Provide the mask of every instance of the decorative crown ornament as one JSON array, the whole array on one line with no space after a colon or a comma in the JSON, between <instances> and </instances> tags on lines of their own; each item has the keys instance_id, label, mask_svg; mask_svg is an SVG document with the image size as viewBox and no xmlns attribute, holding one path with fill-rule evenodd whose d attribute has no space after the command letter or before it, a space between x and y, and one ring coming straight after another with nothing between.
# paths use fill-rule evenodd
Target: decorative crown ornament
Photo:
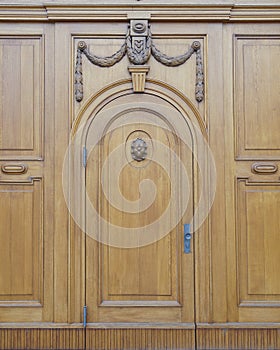
<instances>
[{"instance_id":1,"label":"decorative crown ornament","mask_svg":"<svg viewBox=\"0 0 280 350\"><path fill-rule=\"evenodd\" d=\"M198 102L202 101L204 97L204 82L203 63L201 53L201 45L199 41L194 41L188 51L181 55L174 57L163 54L158 50L152 41L151 29L148 20L134 20L136 19L130 21L124 44L121 47L117 52L110 56L104 57L97 56L89 52L88 47L85 41L79 41L77 47L77 51L75 75L75 96L77 103L83 100L83 84L82 61L82 54L84 54L91 63L100 67L110 67L121 61L123 57L127 54L129 60L132 66L127 67L132 75L134 92L143 92L144 90L146 74L149 72L149 66L146 65L151 55L159 62L166 66L175 67L183 64L196 52L196 80L195 95Z\"/></svg>"}]
</instances>

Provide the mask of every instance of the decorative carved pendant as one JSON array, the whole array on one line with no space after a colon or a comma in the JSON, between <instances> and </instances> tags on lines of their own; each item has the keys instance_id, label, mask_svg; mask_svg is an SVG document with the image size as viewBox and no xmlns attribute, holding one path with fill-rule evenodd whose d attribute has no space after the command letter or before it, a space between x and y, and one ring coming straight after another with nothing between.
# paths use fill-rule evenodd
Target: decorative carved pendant
<instances>
[{"instance_id":1,"label":"decorative carved pendant","mask_svg":"<svg viewBox=\"0 0 280 350\"><path fill-rule=\"evenodd\" d=\"M131 147L131 154L133 159L139 162L145 160L147 155L147 146L146 142L142 139L140 138L138 138L132 142Z\"/></svg>"},{"instance_id":2,"label":"decorative carved pendant","mask_svg":"<svg viewBox=\"0 0 280 350\"><path fill-rule=\"evenodd\" d=\"M130 23L124 44L121 47L115 54L105 57L99 57L89 52L87 45L84 41L78 42L75 75L75 93L76 101L79 102L83 100L83 86L82 63L82 54L84 54L91 63L100 67L108 67L112 66L121 60L127 54L129 62L140 69L133 69L133 65L128 68L132 75L133 85L134 92L144 92L146 74L149 70L147 65L145 65L148 61L151 55L159 62L167 66L175 67L183 64L196 52L196 80L195 95L198 102L202 101L204 97L204 80L203 63L201 55L201 45L199 41L194 41L187 52L179 56L174 57L165 55L159 51L153 43L152 40L150 25L147 20L131 20Z\"/></svg>"}]
</instances>

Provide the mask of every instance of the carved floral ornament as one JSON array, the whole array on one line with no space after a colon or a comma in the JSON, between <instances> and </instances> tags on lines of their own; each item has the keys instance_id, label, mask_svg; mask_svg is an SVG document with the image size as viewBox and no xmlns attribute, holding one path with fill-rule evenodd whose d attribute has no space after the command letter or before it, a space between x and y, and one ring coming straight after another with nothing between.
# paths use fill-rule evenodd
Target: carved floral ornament
<instances>
[{"instance_id":1,"label":"carved floral ornament","mask_svg":"<svg viewBox=\"0 0 280 350\"><path fill-rule=\"evenodd\" d=\"M195 52L196 56L196 77L195 96L197 101L200 102L204 99L204 82L203 63L201 53L201 45L199 41L194 41L188 51L181 55L174 57L165 55L157 49L152 40L152 37L150 25L147 20L131 20L124 43L117 52L110 56L104 57L100 57L90 53L87 45L85 41L78 41L75 74L75 96L77 103L83 100L83 84L82 61L82 55L84 54L91 63L100 67L110 67L121 61L123 57L127 54L129 60L132 66L127 67L132 74L133 86L135 92L144 92L144 87L146 74L150 67L146 65L151 55L159 62L166 66L175 67L184 64Z\"/></svg>"},{"instance_id":2,"label":"carved floral ornament","mask_svg":"<svg viewBox=\"0 0 280 350\"><path fill-rule=\"evenodd\" d=\"M142 139L140 138L138 138L132 142L131 147L131 152L132 158L138 162L145 160L147 155L147 146L146 142Z\"/></svg>"}]
</instances>

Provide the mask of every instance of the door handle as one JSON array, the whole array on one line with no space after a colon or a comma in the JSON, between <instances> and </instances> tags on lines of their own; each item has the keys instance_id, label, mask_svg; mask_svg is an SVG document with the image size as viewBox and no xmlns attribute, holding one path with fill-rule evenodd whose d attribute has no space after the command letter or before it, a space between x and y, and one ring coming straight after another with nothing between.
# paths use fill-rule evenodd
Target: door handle
<instances>
[{"instance_id":1,"label":"door handle","mask_svg":"<svg viewBox=\"0 0 280 350\"><path fill-rule=\"evenodd\" d=\"M6 174L14 174L12 175L22 174L26 173L28 168L25 164L13 164L7 163L9 164L3 164L1 167L1 171Z\"/></svg>"},{"instance_id":2,"label":"door handle","mask_svg":"<svg viewBox=\"0 0 280 350\"><path fill-rule=\"evenodd\" d=\"M192 236L190 232L190 224L184 224L184 253L188 254L191 253L191 240Z\"/></svg>"}]
</instances>

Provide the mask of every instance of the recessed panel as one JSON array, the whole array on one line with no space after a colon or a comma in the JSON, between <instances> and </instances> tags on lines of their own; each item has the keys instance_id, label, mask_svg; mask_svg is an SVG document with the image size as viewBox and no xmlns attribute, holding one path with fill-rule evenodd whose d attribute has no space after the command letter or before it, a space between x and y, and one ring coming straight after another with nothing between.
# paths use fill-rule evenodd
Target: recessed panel
<instances>
[{"instance_id":1,"label":"recessed panel","mask_svg":"<svg viewBox=\"0 0 280 350\"><path fill-rule=\"evenodd\" d=\"M280 122L279 116L280 110L280 83L278 78L280 74L280 67L279 63L280 51L280 37L262 37L264 36L248 38L240 36L235 38L235 104L237 157L242 159L247 158L280 158L280 140L279 136Z\"/></svg>"},{"instance_id":2,"label":"recessed panel","mask_svg":"<svg viewBox=\"0 0 280 350\"><path fill-rule=\"evenodd\" d=\"M99 210L105 222L110 222L110 226L102 223L102 230L110 236L115 234L115 227L121 227L131 230L132 236L136 229L140 229L143 236L147 235L154 236L144 247L140 240L138 247L130 247L129 234L124 232L127 242L123 241L124 248L118 248L110 246L100 246L100 253L102 265L100 285L102 286L102 302L111 301L141 301L144 306L146 301L177 300L177 286L171 282L176 280L177 268L176 256L178 247L176 245L176 228L166 236L163 234L161 239L162 224L159 220L168 208L171 197L171 181L169 176L175 163L172 159L172 150L176 151L176 138L172 133L155 125L144 123L129 124L123 123L124 125L112 129L102 140L102 151L100 155L100 163L102 167L100 182L103 186L99 186ZM143 115L148 115L147 111L137 112L127 112L131 118ZM164 164L153 157L158 157L161 151ZM154 229L149 232L149 225L155 225ZM119 168L119 164L124 163L123 167ZM141 157L142 149L145 155Z\"/></svg>"},{"instance_id":3,"label":"recessed panel","mask_svg":"<svg viewBox=\"0 0 280 350\"><path fill-rule=\"evenodd\" d=\"M42 148L41 144L42 140L43 94L43 88L42 37L0 37L0 126L0 147L2 159L40 159L42 156Z\"/></svg>"},{"instance_id":4,"label":"recessed panel","mask_svg":"<svg viewBox=\"0 0 280 350\"><path fill-rule=\"evenodd\" d=\"M237 224L238 246L238 275L240 304L243 305L255 303L267 306L280 303L280 285L279 272L280 254L279 250L280 240L280 220L279 216L280 198L280 185L258 184L247 183L241 180L238 182L237 205Z\"/></svg>"},{"instance_id":5,"label":"recessed panel","mask_svg":"<svg viewBox=\"0 0 280 350\"><path fill-rule=\"evenodd\" d=\"M0 219L1 223L0 230L0 307L11 303L13 306L24 305L37 306L41 304L42 300L43 270L42 272L42 224L43 220L42 193L41 180L37 179L32 182L23 184L2 184L0 187Z\"/></svg>"}]
</instances>

